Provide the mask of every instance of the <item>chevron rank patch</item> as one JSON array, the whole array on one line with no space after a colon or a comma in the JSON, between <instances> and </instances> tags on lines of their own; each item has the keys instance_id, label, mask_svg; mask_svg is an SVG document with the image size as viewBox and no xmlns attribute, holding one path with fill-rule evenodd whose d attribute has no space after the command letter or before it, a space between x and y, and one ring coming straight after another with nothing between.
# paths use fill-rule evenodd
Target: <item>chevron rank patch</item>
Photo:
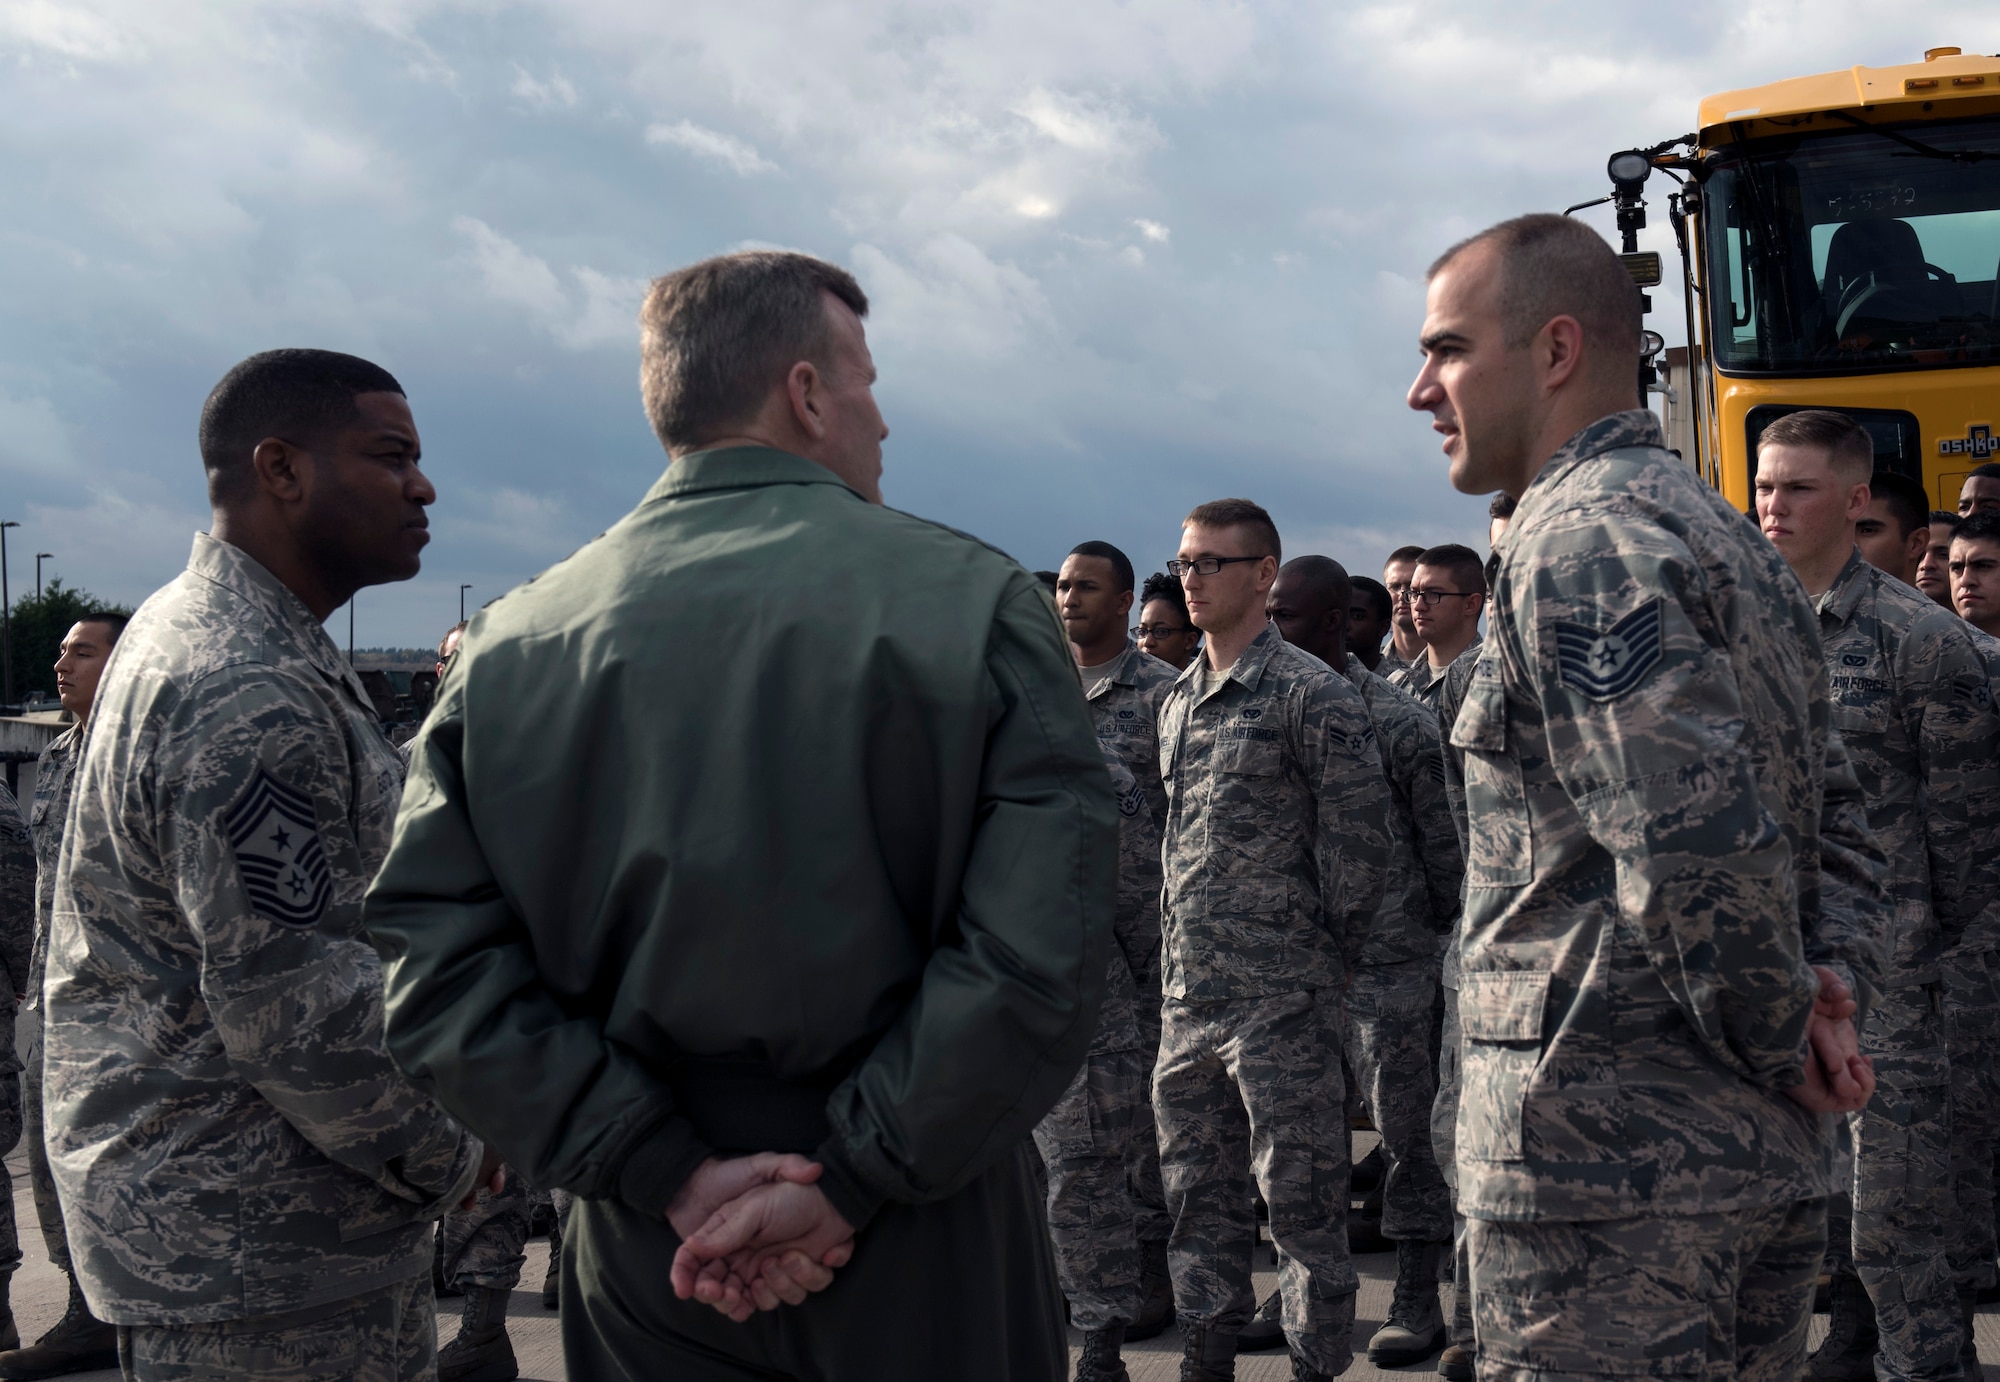
<instances>
[{"instance_id":1,"label":"chevron rank patch","mask_svg":"<svg viewBox=\"0 0 2000 1382\"><path fill-rule=\"evenodd\" d=\"M1657 598L1626 615L1608 630L1601 631L1582 625L1559 621L1555 626L1560 675L1565 684L1596 700L1618 699L1638 685L1662 659L1662 602Z\"/></svg>"},{"instance_id":2,"label":"chevron rank patch","mask_svg":"<svg viewBox=\"0 0 2000 1382\"><path fill-rule=\"evenodd\" d=\"M249 901L258 914L287 927L310 928L318 922L330 902L332 890L331 870L322 846L312 803L306 795L272 777L260 766L246 791L228 811L224 823Z\"/></svg>"}]
</instances>

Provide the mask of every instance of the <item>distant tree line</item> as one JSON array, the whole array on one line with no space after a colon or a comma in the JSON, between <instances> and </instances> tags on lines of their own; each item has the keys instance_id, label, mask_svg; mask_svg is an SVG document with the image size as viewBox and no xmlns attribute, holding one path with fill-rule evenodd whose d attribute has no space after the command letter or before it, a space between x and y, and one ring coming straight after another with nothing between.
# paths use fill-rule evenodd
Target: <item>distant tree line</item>
<instances>
[{"instance_id":1,"label":"distant tree line","mask_svg":"<svg viewBox=\"0 0 2000 1382\"><path fill-rule=\"evenodd\" d=\"M67 587L59 576L52 578L40 596L25 595L14 603L11 613L11 635L14 693L18 701L33 699L38 692L52 699L55 685L53 665L59 655L61 642L74 623L85 614L111 612L130 615L131 607L97 599L87 591Z\"/></svg>"}]
</instances>

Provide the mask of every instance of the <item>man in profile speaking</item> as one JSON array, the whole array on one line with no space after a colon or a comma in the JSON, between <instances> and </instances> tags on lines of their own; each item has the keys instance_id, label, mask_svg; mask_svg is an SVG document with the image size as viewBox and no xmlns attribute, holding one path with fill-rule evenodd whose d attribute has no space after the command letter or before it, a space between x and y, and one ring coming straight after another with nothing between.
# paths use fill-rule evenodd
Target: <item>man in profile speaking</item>
<instances>
[{"instance_id":1,"label":"man in profile speaking","mask_svg":"<svg viewBox=\"0 0 2000 1382\"><path fill-rule=\"evenodd\" d=\"M1062 633L1029 572L976 540L880 506L882 424L862 322L868 301L847 272L803 255L754 252L708 260L656 281L641 313L644 404L673 462L640 505L599 540L476 616L419 740L395 843L368 901L367 920L386 961L389 1046L403 1068L534 1182L579 1194L564 1261L564 1340L571 1377L1061 1379L1066 1370L1060 1307L1026 1139L1082 1062L1096 1019L1116 895L1118 812Z\"/></svg>"}]
</instances>

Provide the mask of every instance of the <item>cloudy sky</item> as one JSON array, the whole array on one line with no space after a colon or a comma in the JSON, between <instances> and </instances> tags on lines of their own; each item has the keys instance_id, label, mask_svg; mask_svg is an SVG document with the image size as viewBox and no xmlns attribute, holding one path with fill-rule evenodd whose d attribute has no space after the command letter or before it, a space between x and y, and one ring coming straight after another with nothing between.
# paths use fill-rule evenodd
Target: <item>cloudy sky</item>
<instances>
[{"instance_id":1,"label":"cloudy sky","mask_svg":"<svg viewBox=\"0 0 2000 1382\"><path fill-rule=\"evenodd\" d=\"M1928 45L2000 51L2000 13L1987 3L1591 3L1239 4L1181 1L566 0L550 3L0 0L0 490L17 594L34 561L101 595L135 602L176 573L206 516L193 430L204 393L243 354L283 344L346 349L386 364L408 388L440 496L423 576L358 598L359 644L426 644L455 617L459 582L487 600L583 543L635 503L665 463L637 404L635 305L650 275L737 246L797 247L851 265L872 297L890 504L970 530L1038 567L1090 536L1118 542L1145 572L1172 554L1180 516L1204 498L1247 494L1274 510L1291 552L1323 551L1370 571L1392 544L1483 535L1483 502L1451 493L1427 421L1404 408L1428 259L1483 223L1600 196L1607 154L1688 131L1700 95L1819 70L1917 60ZM1649 247L1672 249L1660 206Z\"/></svg>"}]
</instances>

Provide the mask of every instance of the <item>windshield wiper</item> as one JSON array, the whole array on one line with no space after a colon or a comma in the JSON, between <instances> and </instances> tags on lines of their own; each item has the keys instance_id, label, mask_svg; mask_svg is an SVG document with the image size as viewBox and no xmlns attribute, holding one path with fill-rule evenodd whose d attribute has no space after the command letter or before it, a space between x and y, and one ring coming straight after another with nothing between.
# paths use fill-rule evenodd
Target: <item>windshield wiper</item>
<instances>
[{"instance_id":1,"label":"windshield wiper","mask_svg":"<svg viewBox=\"0 0 2000 1382\"><path fill-rule=\"evenodd\" d=\"M1895 156L1916 156L1967 164L2000 159L2000 153L1974 150L1956 151L1944 150L1920 142L1895 131L1866 122L1846 112L1836 110L1825 112L1830 116L1883 138L1906 146L1914 154L1900 154Z\"/></svg>"}]
</instances>

